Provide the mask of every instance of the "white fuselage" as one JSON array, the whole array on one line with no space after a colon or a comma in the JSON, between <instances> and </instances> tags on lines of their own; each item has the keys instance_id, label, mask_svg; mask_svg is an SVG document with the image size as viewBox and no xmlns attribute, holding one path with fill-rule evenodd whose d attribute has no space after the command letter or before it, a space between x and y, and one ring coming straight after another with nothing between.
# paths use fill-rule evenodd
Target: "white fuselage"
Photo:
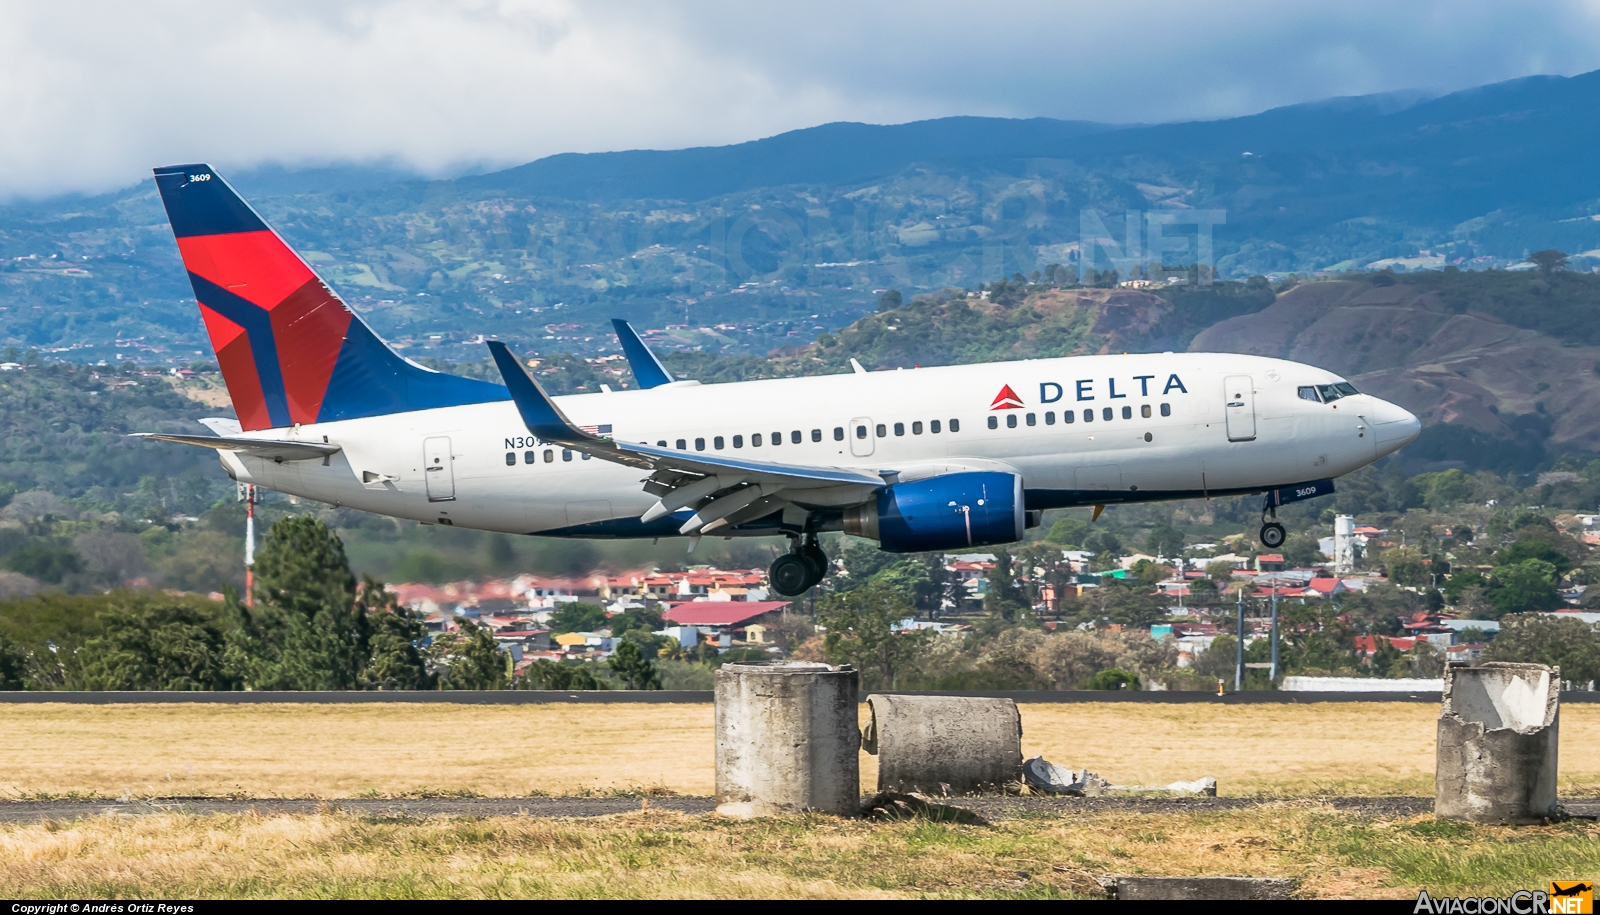
<instances>
[{"instance_id":1,"label":"white fuselage","mask_svg":"<svg viewBox=\"0 0 1600 915\"><path fill-rule=\"evenodd\" d=\"M1241 355L1168 353L1077 357L704 385L684 381L652 389L559 397L558 405L573 422L623 440L787 464L899 472L900 480L971 467L1002 467L1020 472L1029 509L1252 492L1344 475L1393 452L1416 437L1420 425L1408 411L1369 395L1357 394L1328 403L1301 398L1298 388L1343 381L1325 370L1283 360ZM343 450L325 460L271 461L223 451L224 464L235 479L277 491L390 516L492 531L570 536L657 536L664 532L628 526L657 500L640 487L648 472L595 459L532 439L510 400L247 433L262 438L337 443ZM1021 407L993 410L1007 386Z\"/></svg>"}]
</instances>

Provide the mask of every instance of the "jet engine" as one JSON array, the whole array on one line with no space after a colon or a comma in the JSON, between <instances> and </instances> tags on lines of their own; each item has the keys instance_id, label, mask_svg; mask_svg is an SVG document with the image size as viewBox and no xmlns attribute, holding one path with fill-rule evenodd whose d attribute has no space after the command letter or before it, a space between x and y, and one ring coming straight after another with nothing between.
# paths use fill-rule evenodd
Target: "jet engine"
<instances>
[{"instance_id":1,"label":"jet engine","mask_svg":"<svg viewBox=\"0 0 1600 915\"><path fill-rule=\"evenodd\" d=\"M919 480L893 484L880 491L875 500L845 510L842 529L849 534L879 541L881 550L893 552L948 550L1021 541L1029 520L1024 501L1021 476L1015 474L991 471L972 471L946 474Z\"/></svg>"}]
</instances>

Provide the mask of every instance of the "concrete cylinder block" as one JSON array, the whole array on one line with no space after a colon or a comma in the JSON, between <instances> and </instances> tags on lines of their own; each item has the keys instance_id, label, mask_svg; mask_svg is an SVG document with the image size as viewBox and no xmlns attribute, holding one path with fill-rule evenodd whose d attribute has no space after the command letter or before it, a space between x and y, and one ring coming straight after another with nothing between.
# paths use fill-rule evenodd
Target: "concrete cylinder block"
<instances>
[{"instance_id":1,"label":"concrete cylinder block","mask_svg":"<svg viewBox=\"0 0 1600 915\"><path fill-rule=\"evenodd\" d=\"M858 675L853 667L801 662L724 664L715 676L716 793L717 811L732 816L763 816L805 810L855 816L860 810L859 761L860 736L857 720Z\"/></svg>"},{"instance_id":2,"label":"concrete cylinder block","mask_svg":"<svg viewBox=\"0 0 1600 915\"><path fill-rule=\"evenodd\" d=\"M1488 663L1478 667L1446 667L1441 714L1438 721L1435 816L1484 823L1535 823L1557 815L1557 766L1560 669L1534 664Z\"/></svg>"},{"instance_id":3,"label":"concrete cylinder block","mask_svg":"<svg viewBox=\"0 0 1600 915\"><path fill-rule=\"evenodd\" d=\"M867 700L871 714L862 745L879 758L878 790L957 795L1000 791L1006 783L1020 780L1022 764L1020 715L1014 700L970 697L883 695L872 695Z\"/></svg>"}]
</instances>

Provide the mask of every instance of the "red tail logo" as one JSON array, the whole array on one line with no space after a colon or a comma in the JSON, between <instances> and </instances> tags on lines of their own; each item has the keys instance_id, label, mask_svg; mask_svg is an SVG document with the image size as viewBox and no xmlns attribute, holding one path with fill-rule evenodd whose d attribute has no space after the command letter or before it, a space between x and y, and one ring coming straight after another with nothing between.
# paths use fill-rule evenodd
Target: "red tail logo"
<instances>
[{"instance_id":1,"label":"red tail logo","mask_svg":"<svg viewBox=\"0 0 1600 915\"><path fill-rule=\"evenodd\" d=\"M991 410L1019 409L1024 406L1021 400L1008 384L1003 386L991 404Z\"/></svg>"}]
</instances>

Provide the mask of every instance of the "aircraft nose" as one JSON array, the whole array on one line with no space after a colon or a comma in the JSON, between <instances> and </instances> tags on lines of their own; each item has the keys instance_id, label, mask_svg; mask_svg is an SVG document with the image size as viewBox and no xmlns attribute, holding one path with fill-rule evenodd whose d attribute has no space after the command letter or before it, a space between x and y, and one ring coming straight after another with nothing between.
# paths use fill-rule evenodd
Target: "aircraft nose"
<instances>
[{"instance_id":1,"label":"aircraft nose","mask_svg":"<svg viewBox=\"0 0 1600 915\"><path fill-rule=\"evenodd\" d=\"M1412 413L1397 405L1374 397L1373 415L1369 418L1373 425L1375 443L1379 451L1385 454L1394 452L1416 440L1421 430L1420 420Z\"/></svg>"}]
</instances>

